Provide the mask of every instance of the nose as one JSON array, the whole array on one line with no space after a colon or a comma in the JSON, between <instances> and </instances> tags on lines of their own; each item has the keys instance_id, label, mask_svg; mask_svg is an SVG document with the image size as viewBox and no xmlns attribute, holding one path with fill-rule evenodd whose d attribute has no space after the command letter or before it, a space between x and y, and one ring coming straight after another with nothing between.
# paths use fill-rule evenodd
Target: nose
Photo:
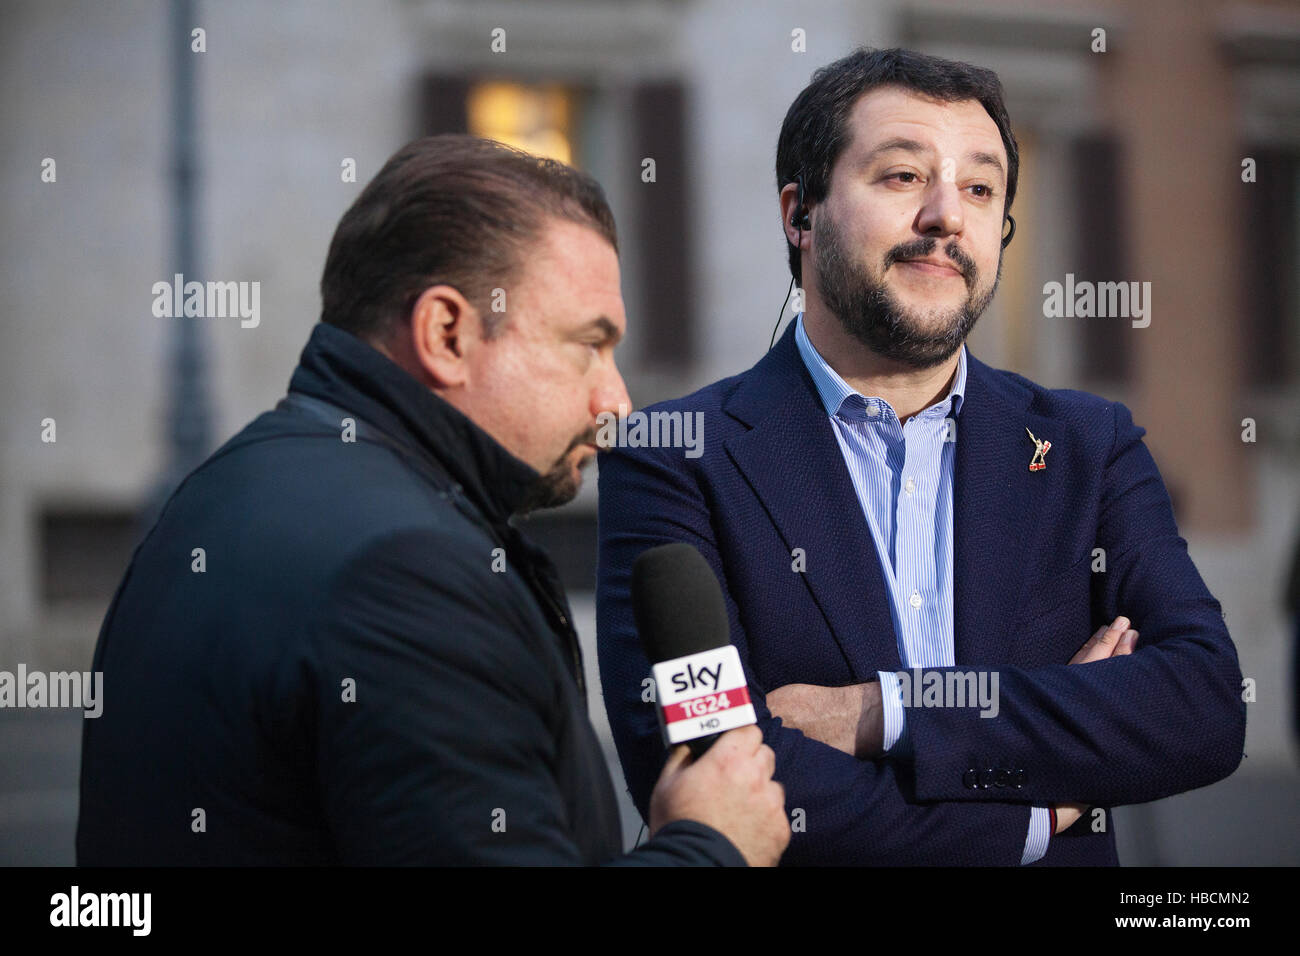
<instances>
[{"instance_id":1,"label":"nose","mask_svg":"<svg viewBox=\"0 0 1300 956\"><path fill-rule=\"evenodd\" d=\"M919 232L932 236L945 236L960 233L964 226L964 214L959 191L955 183L938 180L927 189L923 206L918 216L916 226Z\"/></svg>"},{"instance_id":2,"label":"nose","mask_svg":"<svg viewBox=\"0 0 1300 956\"><path fill-rule=\"evenodd\" d=\"M601 378L592 393L591 412L594 418L604 413L611 413L615 415L624 414L631 410L631 400L624 381L615 363L611 358L607 371Z\"/></svg>"}]
</instances>

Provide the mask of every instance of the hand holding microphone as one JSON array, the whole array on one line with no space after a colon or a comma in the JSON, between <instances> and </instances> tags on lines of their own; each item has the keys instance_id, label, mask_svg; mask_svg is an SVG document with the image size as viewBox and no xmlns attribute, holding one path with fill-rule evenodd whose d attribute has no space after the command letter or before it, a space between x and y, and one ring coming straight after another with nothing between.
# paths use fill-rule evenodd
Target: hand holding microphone
<instances>
[{"instance_id":1,"label":"hand holding microphone","mask_svg":"<svg viewBox=\"0 0 1300 956\"><path fill-rule=\"evenodd\" d=\"M736 648L730 644L728 623L720 585L705 559L690 544L674 543L646 550L633 567L632 596L640 638L654 669L657 705L666 743L673 748L650 798L650 835L670 821L687 818L705 824L727 836L752 866L775 866L790 840L790 827L784 811L784 788L772 779L776 755L762 740Z\"/></svg>"},{"instance_id":2,"label":"hand holding microphone","mask_svg":"<svg viewBox=\"0 0 1300 956\"><path fill-rule=\"evenodd\" d=\"M650 835L670 821L688 819L703 823L723 834L738 848L750 866L776 866L791 838L791 828L784 811L784 788L771 778L775 768L775 753L762 742L762 733L753 724L724 733L704 755L696 759L686 745L674 747L650 797Z\"/></svg>"}]
</instances>

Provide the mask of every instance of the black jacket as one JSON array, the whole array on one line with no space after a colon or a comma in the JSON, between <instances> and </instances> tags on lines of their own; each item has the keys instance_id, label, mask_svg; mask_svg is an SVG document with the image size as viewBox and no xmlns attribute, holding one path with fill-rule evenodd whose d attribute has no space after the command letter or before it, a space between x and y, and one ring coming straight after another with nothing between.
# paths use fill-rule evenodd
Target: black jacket
<instances>
[{"instance_id":1,"label":"black jacket","mask_svg":"<svg viewBox=\"0 0 1300 956\"><path fill-rule=\"evenodd\" d=\"M649 843L622 858L617 804L600 747L587 715L580 652L563 592L550 561L507 522L536 473L378 352L340 329L316 326L282 403L250 424L184 480L137 551L105 619L92 666L105 675L103 716L85 721L77 853L85 865L156 864L744 864L735 846L711 828L688 820L667 826Z\"/></svg>"}]
</instances>

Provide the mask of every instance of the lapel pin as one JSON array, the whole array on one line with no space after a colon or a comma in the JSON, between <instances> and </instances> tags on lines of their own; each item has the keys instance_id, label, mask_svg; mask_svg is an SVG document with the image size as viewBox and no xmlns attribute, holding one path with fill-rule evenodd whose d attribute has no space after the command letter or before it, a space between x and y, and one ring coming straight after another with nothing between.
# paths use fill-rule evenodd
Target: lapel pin
<instances>
[{"instance_id":1,"label":"lapel pin","mask_svg":"<svg viewBox=\"0 0 1300 956\"><path fill-rule=\"evenodd\" d=\"M1052 447L1050 441L1042 440L1037 439L1030 430L1026 427L1027 432L1037 448L1028 467L1031 472L1036 471L1044 470L1046 466L1044 458L1045 454Z\"/></svg>"}]
</instances>

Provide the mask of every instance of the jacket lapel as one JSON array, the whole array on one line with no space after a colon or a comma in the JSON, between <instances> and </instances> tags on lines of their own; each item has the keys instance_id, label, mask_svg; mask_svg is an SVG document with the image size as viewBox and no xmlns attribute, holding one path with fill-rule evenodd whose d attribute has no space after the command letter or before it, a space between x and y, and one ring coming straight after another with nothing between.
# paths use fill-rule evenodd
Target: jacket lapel
<instances>
[{"instance_id":1,"label":"jacket lapel","mask_svg":"<svg viewBox=\"0 0 1300 956\"><path fill-rule=\"evenodd\" d=\"M1026 557L1032 555L1038 509L1053 485L1058 485L1057 471L1030 472L1028 467L1035 448L1025 429L1030 428L1039 439L1053 431L1050 421L1027 411L1030 392L973 357L968 349L967 387L957 422L953 512L954 551L953 564L954 661L961 666L997 666L1006 665L1009 631L1016 619L1027 570Z\"/></svg>"},{"instance_id":2,"label":"jacket lapel","mask_svg":"<svg viewBox=\"0 0 1300 956\"><path fill-rule=\"evenodd\" d=\"M727 442L726 451L754 490L790 551L801 547L806 555L806 571L800 575L823 615L856 680L870 680L877 669L894 670L900 665L885 576L832 426L796 349L793 322L776 347L746 375L723 409L752 428Z\"/></svg>"}]
</instances>

